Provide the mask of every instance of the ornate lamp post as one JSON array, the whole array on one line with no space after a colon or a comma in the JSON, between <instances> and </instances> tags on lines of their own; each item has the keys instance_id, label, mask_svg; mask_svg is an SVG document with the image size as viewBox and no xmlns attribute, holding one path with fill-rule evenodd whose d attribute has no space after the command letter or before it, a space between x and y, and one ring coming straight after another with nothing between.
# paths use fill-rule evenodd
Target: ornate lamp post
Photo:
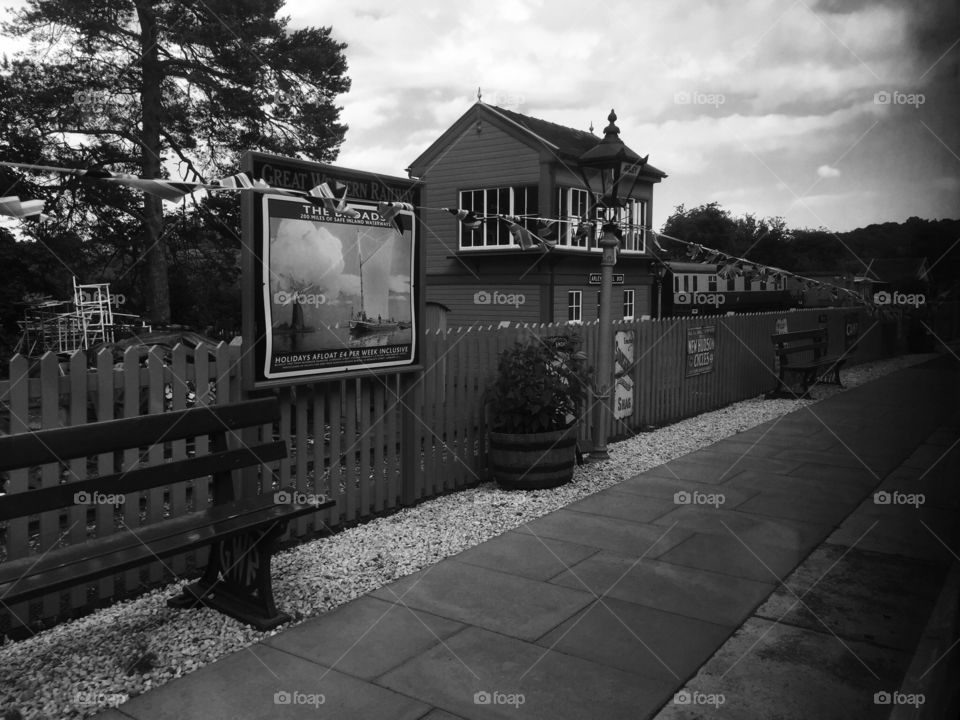
<instances>
[{"instance_id":1,"label":"ornate lamp post","mask_svg":"<svg viewBox=\"0 0 960 720\"><path fill-rule=\"evenodd\" d=\"M621 238L620 215L639 177L640 172L646 163L647 157L642 158L627 147L619 137L620 130L615 124L617 115L611 109L603 138L592 148L581 155L578 162L580 174L586 187L598 197L590 210L590 219L595 218L597 208L603 208L604 223L599 244L602 249L601 266L601 293L597 366L598 396L593 408L593 447L590 452L590 460L605 459L609 457L606 447L609 423L612 411L608 404L613 375L612 301L613 287L613 269L616 263L618 246ZM625 193L622 186L632 174L632 183Z\"/></svg>"}]
</instances>

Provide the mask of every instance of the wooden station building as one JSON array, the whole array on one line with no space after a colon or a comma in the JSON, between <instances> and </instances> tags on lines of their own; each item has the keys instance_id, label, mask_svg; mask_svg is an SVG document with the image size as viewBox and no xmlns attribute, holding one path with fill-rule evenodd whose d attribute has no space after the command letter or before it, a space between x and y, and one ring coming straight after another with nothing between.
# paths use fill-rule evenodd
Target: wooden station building
<instances>
[{"instance_id":1,"label":"wooden station building","mask_svg":"<svg viewBox=\"0 0 960 720\"><path fill-rule=\"evenodd\" d=\"M421 180L421 216L426 259L427 327L458 327L480 323L545 322L587 322L597 319L599 310L600 269L599 226L588 238L577 240L577 220L585 216L593 203L578 169L578 158L601 140L591 132L577 130L478 101L407 168L410 177ZM653 283L647 233L639 230L624 233L614 274L613 318L651 316ZM462 208L478 214L531 215L571 221L557 225L556 247L544 253L540 247L523 250L502 221L485 222L472 231L443 208ZM667 175L648 163L624 185L632 190L621 216L636 225L649 226L653 203L653 187ZM535 221L524 225L536 233Z\"/></svg>"}]
</instances>

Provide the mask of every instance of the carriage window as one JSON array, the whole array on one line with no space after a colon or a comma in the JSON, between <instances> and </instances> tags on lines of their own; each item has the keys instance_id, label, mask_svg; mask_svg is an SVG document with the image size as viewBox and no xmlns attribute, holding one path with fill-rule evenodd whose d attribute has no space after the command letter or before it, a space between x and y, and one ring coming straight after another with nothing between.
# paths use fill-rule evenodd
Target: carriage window
<instances>
[{"instance_id":1,"label":"carriage window","mask_svg":"<svg viewBox=\"0 0 960 720\"><path fill-rule=\"evenodd\" d=\"M709 292L715 292L717 289L717 275L709 275L707 278L707 288Z\"/></svg>"}]
</instances>

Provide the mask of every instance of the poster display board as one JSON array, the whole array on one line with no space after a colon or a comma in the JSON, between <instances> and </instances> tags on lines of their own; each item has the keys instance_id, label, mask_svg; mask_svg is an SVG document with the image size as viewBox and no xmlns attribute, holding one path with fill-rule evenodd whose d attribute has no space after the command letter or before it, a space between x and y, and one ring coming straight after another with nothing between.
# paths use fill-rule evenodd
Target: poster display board
<instances>
[{"instance_id":1,"label":"poster display board","mask_svg":"<svg viewBox=\"0 0 960 720\"><path fill-rule=\"evenodd\" d=\"M616 331L615 338L614 368L615 374L614 397L614 418L618 420L631 417L633 413L634 389L634 382L631 372L635 357L635 338L636 334L634 330Z\"/></svg>"},{"instance_id":2,"label":"poster display board","mask_svg":"<svg viewBox=\"0 0 960 720\"><path fill-rule=\"evenodd\" d=\"M687 327L686 350L686 377L692 377L712 372L714 368L716 341L716 325Z\"/></svg>"},{"instance_id":3,"label":"poster display board","mask_svg":"<svg viewBox=\"0 0 960 720\"><path fill-rule=\"evenodd\" d=\"M274 187L307 190L323 183L333 192L337 207L301 196L268 190L244 195L244 314L245 378L253 378L249 386L259 387L416 369L422 329L420 321L420 262L414 206L417 201L415 182L254 153L246 155L243 169ZM383 213L383 202L409 202L406 208Z\"/></svg>"}]
</instances>

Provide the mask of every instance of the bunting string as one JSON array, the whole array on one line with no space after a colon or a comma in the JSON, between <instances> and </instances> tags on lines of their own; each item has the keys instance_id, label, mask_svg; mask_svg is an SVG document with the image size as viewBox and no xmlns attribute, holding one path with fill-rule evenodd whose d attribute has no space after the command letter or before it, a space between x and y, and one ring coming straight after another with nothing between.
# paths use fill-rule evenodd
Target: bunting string
<instances>
[{"instance_id":1,"label":"bunting string","mask_svg":"<svg viewBox=\"0 0 960 720\"><path fill-rule=\"evenodd\" d=\"M71 168L34 164L0 161L0 165L32 172L55 173L101 182L123 185L169 201L176 201L188 194L201 190L213 193L227 191L246 191L300 198L333 214L354 218L361 214L348 202L346 185L322 183L306 191L276 187L242 172L204 183L147 178L95 168ZM396 222L400 213L418 210L434 210L449 213L469 231L477 231L484 223L503 222L517 245L524 251L540 248L543 253L556 249L563 226L572 226L574 243L586 247L594 236L601 221L580 217L547 218L534 214L519 215L487 214L462 208L417 206L404 202L379 202L377 211L386 222ZM746 282L756 279L763 281L792 278L805 290L817 289L829 292L834 301L844 297L863 305L873 314L887 312L851 289L776 267L767 265L663 233L641 224L603 221L603 225L614 225L622 232L646 232L656 252L667 253L662 240L684 245L687 260L716 265L716 275L721 278L744 277ZM47 220L43 200L22 200L17 196L0 197L0 215L29 220Z\"/></svg>"}]
</instances>

